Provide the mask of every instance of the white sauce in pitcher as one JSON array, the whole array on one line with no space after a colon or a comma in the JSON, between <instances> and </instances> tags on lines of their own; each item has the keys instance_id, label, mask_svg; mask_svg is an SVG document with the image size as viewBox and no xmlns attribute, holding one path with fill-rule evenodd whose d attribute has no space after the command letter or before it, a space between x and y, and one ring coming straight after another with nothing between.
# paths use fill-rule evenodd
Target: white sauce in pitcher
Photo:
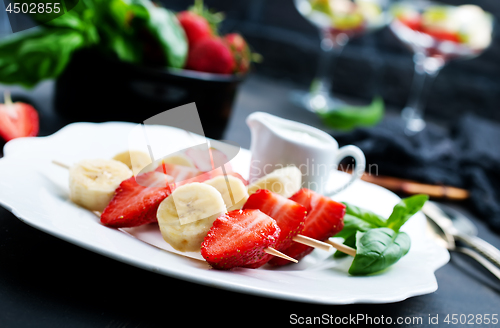
<instances>
[{"instance_id":1,"label":"white sauce in pitcher","mask_svg":"<svg viewBox=\"0 0 500 328\"><path fill-rule=\"evenodd\" d=\"M326 142L324 140L308 133L307 132L284 128L279 126L276 127L280 127L279 128L277 132L281 135L286 137L289 139L302 143L310 145L314 145L323 144Z\"/></svg>"}]
</instances>

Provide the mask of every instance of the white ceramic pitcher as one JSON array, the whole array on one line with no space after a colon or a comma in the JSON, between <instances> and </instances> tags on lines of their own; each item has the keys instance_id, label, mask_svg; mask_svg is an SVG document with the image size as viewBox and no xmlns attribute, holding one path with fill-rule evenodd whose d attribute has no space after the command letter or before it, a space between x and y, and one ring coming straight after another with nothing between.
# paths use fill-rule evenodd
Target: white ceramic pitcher
<instances>
[{"instance_id":1,"label":"white ceramic pitcher","mask_svg":"<svg viewBox=\"0 0 500 328\"><path fill-rule=\"evenodd\" d=\"M339 149L338 142L331 136L325 132L305 124L284 119L264 112L255 112L248 116L246 121L251 131L251 145L252 161L250 166L249 181L252 182L276 169L293 164L302 171L302 188L308 188L324 195L331 196L346 188L363 175L366 164L364 153L357 147L352 145L345 146ZM352 171L352 176L347 183L332 190L328 188L328 182L332 170L337 170L338 166L342 159L352 155L356 164Z\"/></svg>"}]
</instances>

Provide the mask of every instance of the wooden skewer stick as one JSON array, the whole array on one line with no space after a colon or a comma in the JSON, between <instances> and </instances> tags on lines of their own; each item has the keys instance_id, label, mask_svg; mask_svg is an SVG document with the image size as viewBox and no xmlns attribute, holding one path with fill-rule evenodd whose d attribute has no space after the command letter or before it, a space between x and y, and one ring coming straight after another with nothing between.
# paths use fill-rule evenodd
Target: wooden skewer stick
<instances>
[{"instance_id":1,"label":"wooden skewer stick","mask_svg":"<svg viewBox=\"0 0 500 328\"><path fill-rule=\"evenodd\" d=\"M66 169L70 169L70 166L67 165L63 163L59 162L55 160L53 160L52 163Z\"/></svg>"},{"instance_id":2,"label":"wooden skewer stick","mask_svg":"<svg viewBox=\"0 0 500 328\"><path fill-rule=\"evenodd\" d=\"M292 238L293 242L294 241L311 247L320 249L326 251L330 251L332 247L333 246L329 244L300 234L299 234Z\"/></svg>"},{"instance_id":3,"label":"wooden skewer stick","mask_svg":"<svg viewBox=\"0 0 500 328\"><path fill-rule=\"evenodd\" d=\"M268 247L264 249L265 254L266 253L275 256L291 261L295 263L299 263L298 262L297 260L282 253L271 247Z\"/></svg>"},{"instance_id":4,"label":"wooden skewer stick","mask_svg":"<svg viewBox=\"0 0 500 328\"><path fill-rule=\"evenodd\" d=\"M338 250L344 253L354 257L356 255L356 251L355 249L350 247L343 244L338 243L331 240L328 240L325 242L331 245Z\"/></svg>"}]
</instances>

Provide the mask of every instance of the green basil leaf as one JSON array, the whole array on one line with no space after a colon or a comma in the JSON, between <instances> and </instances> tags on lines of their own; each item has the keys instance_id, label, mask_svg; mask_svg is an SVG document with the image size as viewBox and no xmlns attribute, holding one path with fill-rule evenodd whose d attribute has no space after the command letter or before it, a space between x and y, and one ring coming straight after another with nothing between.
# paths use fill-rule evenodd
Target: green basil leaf
<instances>
[{"instance_id":1,"label":"green basil leaf","mask_svg":"<svg viewBox=\"0 0 500 328\"><path fill-rule=\"evenodd\" d=\"M332 110L321 112L320 110L318 113L324 124L332 128L343 130L349 130L359 126L371 126L376 124L384 117L384 101L380 96L374 98L371 104L367 106L348 106Z\"/></svg>"},{"instance_id":2,"label":"green basil leaf","mask_svg":"<svg viewBox=\"0 0 500 328\"><path fill-rule=\"evenodd\" d=\"M69 29L39 29L33 32L19 33L14 37L3 40L0 44L0 75L2 83L11 84L20 84L26 87L32 87L40 81L46 79L55 78L65 69L74 51L85 46L85 40L81 33L77 31Z\"/></svg>"},{"instance_id":3,"label":"green basil leaf","mask_svg":"<svg viewBox=\"0 0 500 328\"><path fill-rule=\"evenodd\" d=\"M349 269L350 275L365 275L381 271L389 267L399 261L402 257L408 253L411 245L410 237L405 232L397 232L388 228L378 228L363 232L356 232L356 255Z\"/></svg>"},{"instance_id":4,"label":"green basil leaf","mask_svg":"<svg viewBox=\"0 0 500 328\"><path fill-rule=\"evenodd\" d=\"M369 224L375 227L386 227L386 219L381 216L370 211L345 202L342 204L346 205L346 215L350 215L359 219L359 220ZM357 230L363 230L362 228Z\"/></svg>"},{"instance_id":5,"label":"green basil leaf","mask_svg":"<svg viewBox=\"0 0 500 328\"><path fill-rule=\"evenodd\" d=\"M153 37L157 40L165 55L167 66L175 68L183 68L187 59L188 45L186 37L183 29L180 25L174 13L164 8L155 6L150 0L135 0L134 3L137 3L143 6L149 13L149 18L146 22L146 27Z\"/></svg>"},{"instance_id":6,"label":"green basil leaf","mask_svg":"<svg viewBox=\"0 0 500 328\"><path fill-rule=\"evenodd\" d=\"M379 227L371 223L364 220L359 217L349 214L344 214L344 227L340 232L335 235L335 237L340 237L345 239L351 235L354 235L356 231L366 231L375 228Z\"/></svg>"},{"instance_id":7,"label":"green basil leaf","mask_svg":"<svg viewBox=\"0 0 500 328\"><path fill-rule=\"evenodd\" d=\"M409 219L421 209L430 196L421 194L420 195L416 195L403 199L393 208L393 212L387 220L387 227L392 229L397 232L405 222Z\"/></svg>"},{"instance_id":8,"label":"green basil leaf","mask_svg":"<svg viewBox=\"0 0 500 328\"><path fill-rule=\"evenodd\" d=\"M334 236L344 238L344 244L350 247L356 248L355 241L356 232L360 231L364 232L379 227L384 227L386 223L384 218L372 212L344 202L346 206L346 213L344 216L344 226L342 230ZM334 255L335 258L343 257L342 252L337 251Z\"/></svg>"},{"instance_id":9,"label":"green basil leaf","mask_svg":"<svg viewBox=\"0 0 500 328\"><path fill-rule=\"evenodd\" d=\"M51 29L57 29L66 28L78 31L85 36L86 42L88 44L94 44L99 42L99 35L94 22L96 16L95 3L100 0L78 0L76 4L73 8L62 15L50 20L47 19L47 13L38 13L30 14L31 17L42 26ZM63 7L62 10L66 10Z\"/></svg>"}]
</instances>

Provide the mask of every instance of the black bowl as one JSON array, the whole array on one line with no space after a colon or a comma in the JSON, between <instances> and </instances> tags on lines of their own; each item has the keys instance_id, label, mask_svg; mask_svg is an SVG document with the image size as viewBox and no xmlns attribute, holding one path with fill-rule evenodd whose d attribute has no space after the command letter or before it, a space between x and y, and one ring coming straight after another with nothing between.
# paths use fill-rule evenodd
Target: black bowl
<instances>
[{"instance_id":1,"label":"black bowl","mask_svg":"<svg viewBox=\"0 0 500 328\"><path fill-rule=\"evenodd\" d=\"M72 122L81 121L94 122L117 121L125 121L139 123L159 113L195 101L204 130L205 136L215 139L221 139L231 114L232 107L238 86L243 79L245 75L229 75L206 73L187 70L145 67L109 59L91 50L86 50L75 53L70 63L61 76L56 80L54 106L60 116Z\"/></svg>"}]
</instances>

